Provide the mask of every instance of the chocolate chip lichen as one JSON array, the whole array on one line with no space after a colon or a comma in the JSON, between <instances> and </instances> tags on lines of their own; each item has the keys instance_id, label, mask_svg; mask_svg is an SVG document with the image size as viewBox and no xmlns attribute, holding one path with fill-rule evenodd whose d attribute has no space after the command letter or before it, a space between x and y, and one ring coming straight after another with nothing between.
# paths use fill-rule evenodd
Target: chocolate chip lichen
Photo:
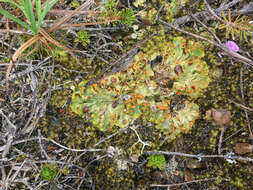
<instances>
[{"instance_id":1,"label":"chocolate chip lichen","mask_svg":"<svg viewBox=\"0 0 253 190\"><path fill-rule=\"evenodd\" d=\"M73 111L90 121L93 125L103 131L109 130L114 126L125 127L135 120L141 119L154 124L159 129L165 134L170 135L170 139L174 139L179 133L190 130L199 115L199 106L192 101L198 98L209 83L208 68L205 62L201 59L204 55L203 49L197 44L192 41L187 41L181 37L176 37L170 41L166 41L166 36L162 34L148 41L141 50L135 57L133 63L127 69L127 73L117 73L106 77L94 84L88 87L84 87L84 82L80 83L79 87L73 94L71 107ZM157 82L157 73L164 72L168 75L163 86ZM162 57L160 62L152 68L150 63L158 56ZM173 83L172 88L166 85L171 82ZM175 104L174 102L175 96L179 97ZM159 46L153 46L159 42Z\"/></svg>"}]
</instances>

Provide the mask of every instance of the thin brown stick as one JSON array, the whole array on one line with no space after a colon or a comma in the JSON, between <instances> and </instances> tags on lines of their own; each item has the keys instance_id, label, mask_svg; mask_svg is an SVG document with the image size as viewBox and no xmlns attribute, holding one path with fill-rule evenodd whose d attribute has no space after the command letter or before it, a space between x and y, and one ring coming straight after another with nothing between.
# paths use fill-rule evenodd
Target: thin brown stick
<instances>
[{"instance_id":1,"label":"thin brown stick","mask_svg":"<svg viewBox=\"0 0 253 190\"><path fill-rule=\"evenodd\" d=\"M240 128L240 129L236 131L236 132L232 134L222 141L222 142L226 142L226 141L237 134L244 129L242 128ZM234 127L237 127L235 124Z\"/></svg>"},{"instance_id":2,"label":"thin brown stick","mask_svg":"<svg viewBox=\"0 0 253 190\"><path fill-rule=\"evenodd\" d=\"M218 150L218 154L221 155L221 149L223 137L225 131L225 127L223 126L221 129L220 138L219 139Z\"/></svg>"},{"instance_id":3,"label":"thin brown stick","mask_svg":"<svg viewBox=\"0 0 253 190\"><path fill-rule=\"evenodd\" d=\"M7 32L12 33L21 34L25 34L30 35L30 33L16 30L10 30L4 29L0 29L0 33L9 33Z\"/></svg>"},{"instance_id":4,"label":"thin brown stick","mask_svg":"<svg viewBox=\"0 0 253 190\"><path fill-rule=\"evenodd\" d=\"M61 20L51 27L50 27L48 31L49 33L56 30L62 25L70 20L74 15L79 14L77 13L90 5L94 3L94 1L92 0L88 0L79 7L72 12L68 15L62 18Z\"/></svg>"},{"instance_id":5,"label":"thin brown stick","mask_svg":"<svg viewBox=\"0 0 253 190\"><path fill-rule=\"evenodd\" d=\"M245 102L243 88L243 68L241 68L240 71L240 87L242 102L243 105L245 105ZM247 110L244 108L244 110L247 122L250 135L251 139L253 139L253 136L250 124Z\"/></svg>"},{"instance_id":6,"label":"thin brown stick","mask_svg":"<svg viewBox=\"0 0 253 190\"><path fill-rule=\"evenodd\" d=\"M234 156L229 155L231 154L221 155L205 155L199 154L197 155L184 153L178 152L161 151L154 151L156 152L151 151L147 151L146 154L150 155L151 154L157 154L172 155L186 157L199 159L200 160L206 158L219 158L233 160L240 160L244 161L253 162L253 158L248 157Z\"/></svg>"},{"instance_id":7,"label":"thin brown stick","mask_svg":"<svg viewBox=\"0 0 253 190\"><path fill-rule=\"evenodd\" d=\"M204 2L209 13L215 18L219 21L223 23L227 23L223 20L217 15L215 13L211 7L206 0L204 0Z\"/></svg>"},{"instance_id":8,"label":"thin brown stick","mask_svg":"<svg viewBox=\"0 0 253 190\"><path fill-rule=\"evenodd\" d=\"M98 22L83 23L70 24L66 24L58 27L58 29L61 29L75 27L86 26L91 25L104 24L114 22L120 20L118 19L113 19L115 20L110 20Z\"/></svg>"},{"instance_id":9,"label":"thin brown stick","mask_svg":"<svg viewBox=\"0 0 253 190\"><path fill-rule=\"evenodd\" d=\"M88 16L92 16L96 15L100 13L100 11L96 11L90 10L85 11L79 10L81 11L71 10L64 10L52 9L49 11L49 15L50 13L56 15L61 15L72 14L72 13L76 14L81 15L83 14Z\"/></svg>"},{"instance_id":10,"label":"thin brown stick","mask_svg":"<svg viewBox=\"0 0 253 190\"><path fill-rule=\"evenodd\" d=\"M228 101L234 104L238 107L239 107L243 109L245 109L249 111L253 112L253 109L245 106L230 99L228 99Z\"/></svg>"},{"instance_id":11,"label":"thin brown stick","mask_svg":"<svg viewBox=\"0 0 253 190\"><path fill-rule=\"evenodd\" d=\"M215 33L211 31L208 27L195 16L190 12L190 16L193 18L203 26L216 40L220 45L221 43L221 42L219 38L217 37Z\"/></svg>"},{"instance_id":12,"label":"thin brown stick","mask_svg":"<svg viewBox=\"0 0 253 190\"><path fill-rule=\"evenodd\" d=\"M53 50L50 46L47 41L43 36L41 39L40 39L43 44L52 52L53 52Z\"/></svg>"},{"instance_id":13,"label":"thin brown stick","mask_svg":"<svg viewBox=\"0 0 253 190\"><path fill-rule=\"evenodd\" d=\"M213 177L215 178L210 178L195 180L190 181L181 183L169 184L152 184L149 186L154 187L167 187L167 188L171 187L180 186L193 183L197 183L209 181L221 179L217 177ZM226 178L225 180L227 180Z\"/></svg>"},{"instance_id":14,"label":"thin brown stick","mask_svg":"<svg viewBox=\"0 0 253 190\"><path fill-rule=\"evenodd\" d=\"M7 32L5 38L7 38L9 36L10 32L9 23L9 19L6 19L6 28Z\"/></svg>"},{"instance_id":15,"label":"thin brown stick","mask_svg":"<svg viewBox=\"0 0 253 190\"><path fill-rule=\"evenodd\" d=\"M18 57L20 57L21 54L29 47L39 40L39 35L36 35L34 36L26 42L20 47L19 47L12 57L12 61L14 62L17 61Z\"/></svg>"},{"instance_id":16,"label":"thin brown stick","mask_svg":"<svg viewBox=\"0 0 253 190\"><path fill-rule=\"evenodd\" d=\"M41 31L39 31L42 36L48 41L52 43L58 47L62 48L64 50L70 54L77 62L78 63L80 64L80 62L76 56L72 53L71 49L68 48L62 45L57 41L52 38L42 27L40 30Z\"/></svg>"}]
</instances>

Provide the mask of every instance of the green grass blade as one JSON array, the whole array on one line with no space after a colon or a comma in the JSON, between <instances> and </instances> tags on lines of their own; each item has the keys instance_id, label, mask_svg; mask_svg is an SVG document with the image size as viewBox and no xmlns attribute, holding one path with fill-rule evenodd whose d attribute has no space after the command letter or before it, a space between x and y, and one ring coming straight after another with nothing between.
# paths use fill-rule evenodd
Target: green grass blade
<instances>
[{"instance_id":1,"label":"green grass blade","mask_svg":"<svg viewBox=\"0 0 253 190\"><path fill-rule=\"evenodd\" d=\"M247 34L246 33L248 32L244 31L242 32L243 34L243 36L246 42L248 42L247 38Z\"/></svg>"},{"instance_id":2,"label":"green grass blade","mask_svg":"<svg viewBox=\"0 0 253 190\"><path fill-rule=\"evenodd\" d=\"M27 19L27 15L25 14L24 5L25 5L24 0L19 0L19 4L15 2L12 0L0 0L0 2L5 2L9 3L13 6L19 8L21 11L22 9L22 11L25 15Z\"/></svg>"},{"instance_id":3,"label":"green grass blade","mask_svg":"<svg viewBox=\"0 0 253 190\"><path fill-rule=\"evenodd\" d=\"M44 18L46 15L46 11L45 11L49 6L49 0L47 0L46 5L41 15L40 16L39 18L38 16L38 27L39 29L41 25L43 20L44 20Z\"/></svg>"},{"instance_id":4,"label":"green grass blade","mask_svg":"<svg viewBox=\"0 0 253 190\"><path fill-rule=\"evenodd\" d=\"M27 20L28 19L29 21L29 17L28 14L25 9L25 4L24 0L19 0L20 6L19 8L21 9Z\"/></svg>"},{"instance_id":5,"label":"green grass blade","mask_svg":"<svg viewBox=\"0 0 253 190\"><path fill-rule=\"evenodd\" d=\"M27 12L25 10L25 4L24 0L19 0L20 4L21 4L21 8L20 8L24 14L27 19L29 19L28 16Z\"/></svg>"},{"instance_id":6,"label":"green grass blade","mask_svg":"<svg viewBox=\"0 0 253 190\"><path fill-rule=\"evenodd\" d=\"M20 4L24 7L25 7L25 3L24 0L19 0Z\"/></svg>"},{"instance_id":7,"label":"green grass blade","mask_svg":"<svg viewBox=\"0 0 253 190\"><path fill-rule=\"evenodd\" d=\"M48 10L46 11L46 15L50 9L59 1L57 0L53 0L50 4Z\"/></svg>"},{"instance_id":8,"label":"green grass blade","mask_svg":"<svg viewBox=\"0 0 253 190\"><path fill-rule=\"evenodd\" d=\"M36 0L36 8L37 18L39 19L41 16L42 10L41 12L42 9L41 4L41 0Z\"/></svg>"},{"instance_id":9,"label":"green grass blade","mask_svg":"<svg viewBox=\"0 0 253 190\"><path fill-rule=\"evenodd\" d=\"M226 23L228 23L228 21L225 15L224 11L222 11L222 15Z\"/></svg>"},{"instance_id":10,"label":"green grass blade","mask_svg":"<svg viewBox=\"0 0 253 190\"><path fill-rule=\"evenodd\" d=\"M30 24L31 24L31 28L33 33L36 34L38 33L38 30L36 25L35 16L33 10L32 1L30 0L25 0L25 10L28 15Z\"/></svg>"},{"instance_id":11,"label":"green grass blade","mask_svg":"<svg viewBox=\"0 0 253 190\"><path fill-rule=\"evenodd\" d=\"M9 3L14 6L22 10L22 7L18 4L12 0L0 0L0 2L5 2Z\"/></svg>"},{"instance_id":12,"label":"green grass blade","mask_svg":"<svg viewBox=\"0 0 253 190\"><path fill-rule=\"evenodd\" d=\"M30 30L31 29L29 25L28 25L24 22L11 14L5 10L1 8L0 9L0 14L4 15L5 16L11 20L12 20L17 23L19 24L28 30Z\"/></svg>"},{"instance_id":13,"label":"green grass blade","mask_svg":"<svg viewBox=\"0 0 253 190\"><path fill-rule=\"evenodd\" d=\"M43 20L44 20L45 17L48 12L58 1L59 0L53 0L50 4L49 0L47 0L46 5L40 17L38 17L38 27L39 29L41 25Z\"/></svg>"}]
</instances>

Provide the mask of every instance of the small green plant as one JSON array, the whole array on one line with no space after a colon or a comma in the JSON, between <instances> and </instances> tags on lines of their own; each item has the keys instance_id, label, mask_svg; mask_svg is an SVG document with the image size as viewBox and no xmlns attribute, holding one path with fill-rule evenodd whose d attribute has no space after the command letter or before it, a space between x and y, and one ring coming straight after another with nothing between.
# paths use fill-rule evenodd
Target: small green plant
<instances>
[{"instance_id":1,"label":"small green plant","mask_svg":"<svg viewBox=\"0 0 253 190\"><path fill-rule=\"evenodd\" d=\"M102 11L101 16L111 18L118 18L119 22L122 24L128 24L130 27L136 21L135 12L132 8L125 8L119 11L118 11L116 7L116 3L115 0L107 0L104 6L102 7Z\"/></svg>"},{"instance_id":2,"label":"small green plant","mask_svg":"<svg viewBox=\"0 0 253 190\"><path fill-rule=\"evenodd\" d=\"M48 165L44 165L40 173L40 177L41 176L43 180L53 181L55 178L57 174L57 169L55 165L51 165L47 164Z\"/></svg>"},{"instance_id":3,"label":"small green plant","mask_svg":"<svg viewBox=\"0 0 253 190\"><path fill-rule=\"evenodd\" d=\"M77 0L73 0L70 5L71 8L77 8L81 5L80 4Z\"/></svg>"},{"instance_id":4,"label":"small green plant","mask_svg":"<svg viewBox=\"0 0 253 190\"><path fill-rule=\"evenodd\" d=\"M67 61L68 60L68 56L66 52L66 51L63 50L57 47L56 49L55 47L54 54L53 55L56 60L56 61L63 62Z\"/></svg>"},{"instance_id":5,"label":"small green plant","mask_svg":"<svg viewBox=\"0 0 253 190\"><path fill-rule=\"evenodd\" d=\"M51 8L56 4L58 0L52 0L50 3L50 0L47 0L45 7L43 11L42 10L41 0L36 0L35 2L36 6L36 16L35 14L33 10L32 0L19 0L19 2L17 4L15 1L11 0L0 0L0 2L5 2L9 3L13 6L21 10L28 21L28 23L27 23L23 21L11 14L7 11L1 8L0 9L0 13L10 19L19 24L28 30L30 30L34 35L38 34L42 23L46 15ZM37 20L36 22L36 17L37 15Z\"/></svg>"},{"instance_id":6,"label":"small green plant","mask_svg":"<svg viewBox=\"0 0 253 190\"><path fill-rule=\"evenodd\" d=\"M125 8L127 9L123 9L118 13L120 17L120 23L123 24L129 24L127 25L132 26L133 22L137 21L136 20L136 17L134 15L135 12L134 11L132 8Z\"/></svg>"},{"instance_id":7,"label":"small green plant","mask_svg":"<svg viewBox=\"0 0 253 190\"><path fill-rule=\"evenodd\" d=\"M226 29L226 38L228 38L230 33L232 35L232 39L235 39L235 36L240 37L240 40L245 39L247 42L247 36L252 36L253 32L253 24L249 21L251 21L250 17L246 16L242 16L240 15L236 17L234 21L232 21L231 16L231 11L229 8L228 17L227 19L224 12L222 12L222 17L223 15L224 22L217 27L220 29Z\"/></svg>"},{"instance_id":8,"label":"small green plant","mask_svg":"<svg viewBox=\"0 0 253 190\"><path fill-rule=\"evenodd\" d=\"M88 33L84 30L80 31L77 33L77 39L76 37L74 41L80 43L84 46L85 46L90 43L90 41Z\"/></svg>"},{"instance_id":9,"label":"small green plant","mask_svg":"<svg viewBox=\"0 0 253 190\"><path fill-rule=\"evenodd\" d=\"M116 9L115 10L116 4L115 0L106 0L106 2L103 7L102 10L105 14L106 11L115 11Z\"/></svg>"},{"instance_id":10,"label":"small green plant","mask_svg":"<svg viewBox=\"0 0 253 190\"><path fill-rule=\"evenodd\" d=\"M152 154L154 155L150 155L148 158L148 162L147 166L150 167L155 168L153 169L160 168L158 169L163 170L166 166L166 161L164 155L160 154Z\"/></svg>"},{"instance_id":11,"label":"small green plant","mask_svg":"<svg viewBox=\"0 0 253 190\"><path fill-rule=\"evenodd\" d=\"M146 0L137 0L133 2L133 5L137 7L142 6L146 5L145 4Z\"/></svg>"}]
</instances>

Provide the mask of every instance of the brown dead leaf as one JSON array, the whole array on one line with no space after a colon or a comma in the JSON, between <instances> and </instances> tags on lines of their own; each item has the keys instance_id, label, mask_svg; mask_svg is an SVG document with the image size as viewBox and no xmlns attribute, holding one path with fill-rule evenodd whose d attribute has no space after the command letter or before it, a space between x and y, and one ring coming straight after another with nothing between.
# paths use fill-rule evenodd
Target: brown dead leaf
<instances>
[{"instance_id":1,"label":"brown dead leaf","mask_svg":"<svg viewBox=\"0 0 253 190\"><path fill-rule=\"evenodd\" d=\"M184 173L184 178L186 182L192 181L192 173L188 168Z\"/></svg>"},{"instance_id":2,"label":"brown dead leaf","mask_svg":"<svg viewBox=\"0 0 253 190\"><path fill-rule=\"evenodd\" d=\"M221 127L229 123L231 119L231 112L226 110L220 110L212 109L212 117L216 124Z\"/></svg>"},{"instance_id":3,"label":"brown dead leaf","mask_svg":"<svg viewBox=\"0 0 253 190\"><path fill-rule=\"evenodd\" d=\"M235 147L234 148L236 153L240 155L241 155L252 152L253 148L253 145L251 145L247 143L236 143Z\"/></svg>"}]
</instances>

